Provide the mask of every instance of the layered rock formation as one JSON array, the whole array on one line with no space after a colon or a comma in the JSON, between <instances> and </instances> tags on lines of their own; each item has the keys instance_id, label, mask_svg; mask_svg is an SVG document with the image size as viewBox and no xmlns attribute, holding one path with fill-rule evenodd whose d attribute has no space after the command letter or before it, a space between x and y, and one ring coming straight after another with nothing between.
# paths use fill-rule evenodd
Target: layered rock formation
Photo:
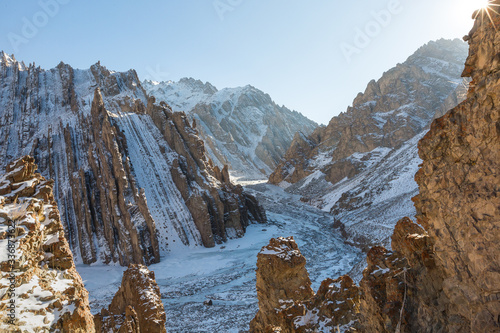
<instances>
[{"instance_id":1,"label":"layered rock formation","mask_svg":"<svg viewBox=\"0 0 500 333\"><path fill-rule=\"evenodd\" d=\"M227 240L228 237L241 237L252 220L262 223L266 221L265 212L253 196L244 192L242 186L231 184L227 166L221 169L213 163L206 153L204 143L200 138L195 127L191 127L185 114L181 112L172 112L170 107L162 101L159 106L155 104L155 97L150 97L146 111L168 144L179 155L172 160L172 166L170 170L174 182L192 216L193 221L200 232L203 245L209 247Z\"/></svg>"},{"instance_id":2,"label":"layered rock formation","mask_svg":"<svg viewBox=\"0 0 500 333\"><path fill-rule=\"evenodd\" d=\"M120 332L135 333L146 332L159 333L166 332L165 325L166 317L163 305L161 301L160 289L156 283L154 272L148 270L147 266L139 265L130 265L123 275L121 286L112 301L108 309L102 309L100 314L95 316L95 324L97 332Z\"/></svg>"},{"instance_id":3,"label":"layered rock formation","mask_svg":"<svg viewBox=\"0 0 500 333\"><path fill-rule=\"evenodd\" d=\"M58 209L53 194L53 181L47 180L35 171L37 168L32 157L26 156L7 165L6 174L0 177L0 296L0 331L5 332L94 332L94 325L88 302L88 294L78 273L75 268L72 254L66 240Z\"/></svg>"},{"instance_id":4,"label":"layered rock formation","mask_svg":"<svg viewBox=\"0 0 500 333\"><path fill-rule=\"evenodd\" d=\"M423 162L415 178L421 191L414 199L419 226L407 218L399 220L392 236L392 251L379 246L368 251L367 267L360 282L361 294L359 301L339 315L330 317L336 320L341 317L353 318L357 313L357 319L352 323L357 332L500 332L500 265L500 248L498 240L500 236L500 179L498 173L500 166L500 113L497 106L500 81L500 69L498 60L500 35L496 28L500 23L500 16L490 9L488 13L478 11L474 27L466 38L469 42L470 50L463 75L472 77L472 81L465 101L432 123L430 130L419 143L419 153ZM299 315L289 318L295 323L303 317ZM313 324L317 326L322 322L316 317ZM494 1L493 5L499 5L500 1ZM346 326L345 331L354 331Z\"/></svg>"},{"instance_id":5,"label":"layered rock formation","mask_svg":"<svg viewBox=\"0 0 500 333\"><path fill-rule=\"evenodd\" d=\"M386 72L379 81L370 83L365 93L358 96L347 112L333 118L327 128L319 129L309 136L297 134L281 165L270 178L270 182L285 187L287 192L301 195L304 201L334 215L336 225L342 227L349 242L367 249L376 244L390 245L390 233L401 216L414 216L415 210L410 200L419 191L414 176L421 161L418 155L417 143L424 136L432 119L453 107L465 97L464 90L468 82L459 78L466 56L466 44L458 40L440 40L423 46L405 62Z\"/></svg>"},{"instance_id":6,"label":"layered rock formation","mask_svg":"<svg viewBox=\"0 0 500 333\"><path fill-rule=\"evenodd\" d=\"M213 85L189 78L184 78L177 82L160 82L144 81L143 85L147 92L156 97L158 101L166 101L174 110L186 112L189 117L195 121L200 132L200 136L206 143L209 156L219 166L228 165L232 174L240 179L262 179L267 177L282 159L296 132L301 131L308 136L318 125L296 111L291 111L285 107L276 105L267 94L251 86L236 88L228 88L218 91Z\"/></svg>"},{"instance_id":7,"label":"layered rock formation","mask_svg":"<svg viewBox=\"0 0 500 333\"><path fill-rule=\"evenodd\" d=\"M33 155L43 175L55 180L54 195L59 207L68 240L77 262L90 263L96 262L141 263L149 264L159 261L160 255L172 250L198 245L211 246L228 238L241 236L250 221L264 222L265 215L255 199L243 192L242 188L232 185L225 169L215 167L207 156L202 142L184 114L172 112L166 104L158 105L145 93L135 72L119 73L109 71L98 63L87 70L76 70L63 63L48 71L15 60L2 52L0 58L0 153L5 159L0 160L0 166L4 166L7 160L27 154Z\"/></svg>"}]
</instances>

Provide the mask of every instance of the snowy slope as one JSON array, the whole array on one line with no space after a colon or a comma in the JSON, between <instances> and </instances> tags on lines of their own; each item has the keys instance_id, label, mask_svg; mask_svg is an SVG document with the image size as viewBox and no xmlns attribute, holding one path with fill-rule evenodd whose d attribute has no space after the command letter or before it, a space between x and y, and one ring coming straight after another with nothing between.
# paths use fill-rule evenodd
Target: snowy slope
<instances>
[{"instance_id":1,"label":"snowy slope","mask_svg":"<svg viewBox=\"0 0 500 333\"><path fill-rule=\"evenodd\" d=\"M394 227L398 220L405 216L414 217L415 209L411 200L418 192L418 187L414 179L415 174L421 161L418 155L417 143L426 132L422 132L396 149L378 148L368 153L356 153L349 157L353 162L364 164L364 171L350 179L346 178L335 184L325 181L325 175L319 170L295 184L288 187L287 191L302 195L302 200L325 211L331 213L333 218L344 224L348 241L366 248L372 245L381 244L390 248L390 236ZM312 163L319 165L325 162L320 154Z\"/></svg>"},{"instance_id":2,"label":"snowy slope","mask_svg":"<svg viewBox=\"0 0 500 333\"><path fill-rule=\"evenodd\" d=\"M79 240L77 221L72 197L74 189L70 181L75 172L66 161L70 143L78 168L86 172L90 171L87 153L89 145L81 119L89 116L96 86L102 87L104 103L112 119L116 121L126 134L128 145L129 159L134 171L138 187L144 189L150 211L159 231L162 253L167 253L167 238L171 241L170 247L177 245L201 245L200 235L184 202L170 175L171 160L179 155L172 151L148 115L141 115L124 111L132 107L137 99L147 106L147 98L134 72L120 73L110 72L98 64L87 70L74 70L62 65L48 71L26 66L3 53L1 66L4 72L2 77L3 89L0 89L0 109L3 117L1 132L2 137L7 138L0 146L1 155L7 157L0 162L2 167L13 157L35 153L42 175L56 180L55 192L73 248L77 262L82 260L80 253L94 250L102 255L109 250L105 240L98 234L93 244L83 244ZM17 104L11 95L10 84L20 90L35 87L32 91L36 96L18 96L19 99L27 99L27 105L36 101L37 105L22 110L23 104ZM69 80L71 74L75 93L72 104L64 104L65 80ZM52 147L50 151L41 152L44 156L38 156L33 146L36 141L46 141L49 135ZM63 137L65 127L71 128L71 143ZM159 146L165 147L165 155L160 151ZM44 159L51 153L51 158Z\"/></svg>"},{"instance_id":3,"label":"snowy slope","mask_svg":"<svg viewBox=\"0 0 500 333\"><path fill-rule=\"evenodd\" d=\"M327 127L316 129L313 134L302 140L299 136L287 152L285 157L269 178L274 185L282 182L295 183L317 170L317 165L309 164L321 155L330 160L320 168L330 182L335 183L346 177L350 177L362 171L363 165L357 165L348 159L354 153L367 153L378 148L396 148L425 130L436 115L442 113L443 105L449 106L453 99L449 95L456 95L456 88L462 85L461 75L467 52L467 44L460 40L441 40L430 42L419 49L402 64L398 64L383 74L380 79L369 82L364 93L359 93L347 111L332 118Z\"/></svg>"},{"instance_id":4,"label":"snowy slope","mask_svg":"<svg viewBox=\"0 0 500 333\"><path fill-rule=\"evenodd\" d=\"M146 81L142 83L146 90L159 101L164 101L171 105L173 110L186 112L191 118L195 119L201 136L206 143L208 151L212 159L220 166L228 164L232 175L243 180L262 179L272 171L282 157L290 144L294 134L298 131L309 134L317 125L299 113L277 105L271 100L270 96L251 86L218 90L210 84L189 78L185 78L177 82L158 82Z\"/></svg>"},{"instance_id":5,"label":"snowy slope","mask_svg":"<svg viewBox=\"0 0 500 333\"><path fill-rule=\"evenodd\" d=\"M255 195L263 205L268 213L269 222L264 225L250 225L244 238L232 240L225 244L212 249L201 248L191 249L173 254L167 260L148 267L155 272L167 315L167 331L173 333L190 332L194 333L211 332L237 333L248 330L250 321L258 310L255 275L257 256L262 247L268 244L270 238L282 236L293 236L307 260L307 268L311 278L313 290L317 290L321 282L328 277L334 278L347 273L359 262L364 260L364 255L359 249L345 244L339 232L333 226L333 218L327 213L300 202L300 196L290 194L275 186L267 184L249 185L246 189ZM79 271L90 294L90 303L94 312L109 303L119 286L124 268L107 266L77 266ZM213 306L204 306L203 301L213 299Z\"/></svg>"},{"instance_id":6,"label":"snowy slope","mask_svg":"<svg viewBox=\"0 0 500 333\"><path fill-rule=\"evenodd\" d=\"M148 115L140 115L129 113L118 113L113 115L116 122L127 138L130 160L134 170L138 186L145 190L149 210L156 222L161 250L163 254L176 249L183 250L185 246L194 246L202 244L200 234L195 225L192 217L183 199L172 178L170 171L173 161L178 155L168 145L161 134Z\"/></svg>"},{"instance_id":7,"label":"snowy slope","mask_svg":"<svg viewBox=\"0 0 500 333\"><path fill-rule=\"evenodd\" d=\"M369 83L364 93L360 93L346 112L332 119L327 127L317 129L310 137L296 136L283 161L270 177L270 182L277 184L292 193L301 195L303 201L331 213L350 242L366 248L379 243L390 248L390 236L397 221L405 216L414 217L415 211L411 198L419 191L413 178L420 162L417 145L419 140L427 131L432 120L443 112L443 108L451 108L459 102L462 88L461 72L467 53L467 45L459 40L439 40L424 45L404 62L384 73L380 79Z\"/></svg>"}]
</instances>

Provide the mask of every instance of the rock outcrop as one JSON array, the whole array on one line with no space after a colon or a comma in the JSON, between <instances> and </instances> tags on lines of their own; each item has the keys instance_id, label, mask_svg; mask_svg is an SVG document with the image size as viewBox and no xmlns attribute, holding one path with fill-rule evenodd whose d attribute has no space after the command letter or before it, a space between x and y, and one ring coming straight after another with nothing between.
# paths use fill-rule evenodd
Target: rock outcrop
<instances>
[{"instance_id":1,"label":"rock outcrop","mask_svg":"<svg viewBox=\"0 0 500 333\"><path fill-rule=\"evenodd\" d=\"M314 294L311 288L311 283L307 271L305 267L306 261L304 257L300 252L297 245L292 237L286 238L281 237L276 239L272 239L268 245L263 247L258 255L257 266L257 293L259 304L259 311L250 324L251 332L274 332L275 329L284 325L284 318L281 311L289 307L296 301L302 301L310 299Z\"/></svg>"},{"instance_id":2,"label":"rock outcrop","mask_svg":"<svg viewBox=\"0 0 500 333\"><path fill-rule=\"evenodd\" d=\"M42 175L55 180L54 195L59 207L66 235L76 261L88 264L98 262L108 263L115 262L125 266L131 263L151 264L157 262L173 248L191 246L213 246L230 238L242 236L249 222L265 222L265 214L256 199L244 192L242 188L231 184L227 169L215 167L206 154L204 145L195 129L183 113L172 112L166 104L158 105L144 91L135 71L120 73L110 71L98 63L87 70L78 70L62 63L53 69L46 71L32 65L27 66L2 52L0 59L0 153L5 159L0 160L0 167L4 167L8 160L28 154L34 157Z\"/></svg>"},{"instance_id":3,"label":"rock outcrop","mask_svg":"<svg viewBox=\"0 0 500 333\"><path fill-rule=\"evenodd\" d=\"M123 275L121 286L107 309L102 309L100 314L97 314L94 319L97 332L117 332L138 333L142 332L161 333L166 333L165 324L166 316L161 298L160 291L155 279L155 275L153 271L149 271L146 266L131 264Z\"/></svg>"},{"instance_id":4,"label":"rock outcrop","mask_svg":"<svg viewBox=\"0 0 500 333\"><path fill-rule=\"evenodd\" d=\"M53 181L47 180L39 174L35 172L37 168L32 157L26 156L7 165L6 174L0 177L0 275L0 331L5 332L88 332L94 332L93 316L90 311L87 292L73 262L73 257L66 239L59 213L53 194Z\"/></svg>"},{"instance_id":5,"label":"rock outcrop","mask_svg":"<svg viewBox=\"0 0 500 333\"><path fill-rule=\"evenodd\" d=\"M207 155L204 144L198 135L198 131L191 126L186 115L181 112L173 112L167 103L161 102L157 105L153 96L148 101L146 113L150 116L153 122L159 129L167 143L179 156L173 160L171 171L173 180L193 218L195 224L201 235L203 246L212 247L217 243L225 242L228 237L242 237L251 220L262 223L267 219L263 209L252 195L245 193L240 185L233 185L230 180L227 165L220 170Z\"/></svg>"},{"instance_id":6,"label":"rock outcrop","mask_svg":"<svg viewBox=\"0 0 500 333\"><path fill-rule=\"evenodd\" d=\"M454 319L446 324L464 330L470 329L477 332L500 331L500 244L500 174L500 110L497 105L500 101L500 70L498 59L500 47L498 27L500 23L500 15L491 7L487 13L478 12L473 29L465 39L469 42L470 48L463 75L473 79L466 100L433 123L429 132L419 144L419 153L424 163L415 177L421 191L414 199L418 220L433 240L438 268L443 271L442 293L444 300L438 304L446 312L446 319ZM499 6L499 1L493 1L491 6Z\"/></svg>"},{"instance_id":7,"label":"rock outcrop","mask_svg":"<svg viewBox=\"0 0 500 333\"><path fill-rule=\"evenodd\" d=\"M301 131L308 136L318 125L297 112L275 104L270 96L251 86L236 88L228 88L218 91L213 85L189 78L184 78L177 82L160 82L144 81L143 85L147 92L161 101L168 103L176 111L184 111L197 125L200 137L205 141L208 154L215 164L221 167L227 164L232 174L240 179L265 179L276 167L289 147L295 133Z\"/></svg>"},{"instance_id":8,"label":"rock outcrop","mask_svg":"<svg viewBox=\"0 0 500 333\"><path fill-rule=\"evenodd\" d=\"M500 16L491 9L484 9L477 13L474 28L465 39L469 41L470 50L463 75L472 79L466 100L433 122L429 131L419 143L419 153L423 162L415 177L421 192L413 199L416 208L418 225L406 217L397 223L392 236L392 251L377 245L368 252L367 265L360 283L361 295L358 303L346 309L343 315L351 318L359 311L355 324L357 332L500 332L500 245L500 179L498 173L500 169L500 114L499 110L500 68L498 58L500 51L499 33L496 28L500 23ZM320 325L319 318L315 319L314 325ZM494 1L491 5L500 5L500 1Z\"/></svg>"}]
</instances>

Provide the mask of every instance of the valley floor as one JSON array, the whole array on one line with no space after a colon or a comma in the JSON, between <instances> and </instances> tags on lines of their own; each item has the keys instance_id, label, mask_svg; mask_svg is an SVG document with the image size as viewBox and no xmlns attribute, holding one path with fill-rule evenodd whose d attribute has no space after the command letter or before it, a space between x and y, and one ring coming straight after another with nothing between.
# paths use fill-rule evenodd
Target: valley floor
<instances>
[{"instance_id":1,"label":"valley floor","mask_svg":"<svg viewBox=\"0 0 500 333\"><path fill-rule=\"evenodd\" d=\"M278 187L258 182L254 184L246 183L246 190L257 196L267 212L269 222L264 225L251 225L243 238L230 241L211 249L201 248L190 248L181 252L171 253L159 263L148 267L155 272L157 282L160 288L167 316L166 328L169 333L182 332L227 332L236 333L248 330L248 326L258 309L255 281L255 272L257 255L261 248L268 243L270 238L282 236L294 236L306 260L314 291L319 287L321 281L329 277L334 278L347 273L360 262L365 260L360 250L344 244L339 232L332 227L333 221L332 216L320 210L300 202L300 196L288 194ZM109 305L113 296L120 286L122 274L125 268L117 266L98 266L78 265L77 269L81 275L90 294L90 302L94 313L99 312L102 307ZM202 303L206 300L213 300L213 306L207 306Z\"/></svg>"}]
</instances>

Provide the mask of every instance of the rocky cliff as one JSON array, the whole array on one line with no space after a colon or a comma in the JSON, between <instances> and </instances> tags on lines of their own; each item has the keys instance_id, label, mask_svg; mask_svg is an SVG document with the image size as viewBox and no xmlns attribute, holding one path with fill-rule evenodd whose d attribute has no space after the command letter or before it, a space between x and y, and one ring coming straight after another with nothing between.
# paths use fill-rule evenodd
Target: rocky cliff
<instances>
[{"instance_id":1,"label":"rocky cliff","mask_svg":"<svg viewBox=\"0 0 500 333\"><path fill-rule=\"evenodd\" d=\"M475 331L500 331L500 259L500 248L498 241L500 234L500 150L500 111L498 107L500 83L500 69L498 61L500 46L497 28L500 23L500 15L492 8L478 12L473 29L466 38L470 47L463 75L473 79L466 100L433 123L429 132L419 144L419 153L424 163L415 177L421 193L414 198L418 221L426 230L434 245L437 268L443 272L442 294L443 300L437 305L445 309L445 324L449 327ZM493 1L491 6L498 6L500 1Z\"/></svg>"},{"instance_id":2,"label":"rocky cliff","mask_svg":"<svg viewBox=\"0 0 500 333\"><path fill-rule=\"evenodd\" d=\"M166 333L165 325L166 317L163 305L161 301L160 289L156 283L154 272L148 270L147 266L139 265L130 265L123 275L121 286L114 297L110 306L106 309L102 309L101 313L95 316L95 324L97 332L117 332L138 333L142 332L161 333Z\"/></svg>"},{"instance_id":3,"label":"rocky cliff","mask_svg":"<svg viewBox=\"0 0 500 333\"><path fill-rule=\"evenodd\" d=\"M462 82L460 72L466 52L466 45L458 40L440 40L426 44L418 50L403 63L384 73L378 81L372 80L368 85L364 93L360 93L353 102L353 106L348 108L346 112L334 117L326 127L317 129L309 136L297 135L291 147L287 152L284 159L269 178L270 183L277 184L285 182L294 184L317 170L322 172L326 180L334 184L345 178L351 178L367 167L363 164L348 158L355 153L367 153L381 147L394 148L417 135L427 127L444 102L456 89L458 84Z\"/></svg>"},{"instance_id":4,"label":"rocky cliff","mask_svg":"<svg viewBox=\"0 0 500 333\"><path fill-rule=\"evenodd\" d=\"M250 333L263 333L322 332L333 332L336 327L340 325L350 326L354 321L358 320L358 315L355 310L359 305L361 292L347 275L336 280L328 279L323 281L316 295L311 288L311 282L305 267L306 261L292 237L286 238L271 239L268 245L263 247L258 255L257 264L257 293L259 301L259 310L255 317L250 324Z\"/></svg>"},{"instance_id":5,"label":"rocky cliff","mask_svg":"<svg viewBox=\"0 0 500 333\"><path fill-rule=\"evenodd\" d=\"M487 13L478 11L473 29L465 39L469 41L470 48L463 75L472 77L472 81L465 101L433 122L429 131L419 143L419 153L423 162L415 177L419 187L419 193L414 199L419 226L406 217L398 222L391 239L391 251L377 245L368 252L367 265L360 283L360 298L341 313L327 317L336 324L340 318L355 318L350 324L341 328L345 331L355 332L500 332L500 284L500 248L498 240L500 236L500 181L498 173L500 166L500 114L497 106L500 81L499 52L499 34L496 27L500 25L500 16L489 8ZM300 312L288 318L295 324L303 322ZM308 316L317 328L326 319ZM289 332L305 332L296 325ZM294 306L304 307L307 302L300 302ZM500 1L494 1L493 5L499 5ZM294 313L286 309L283 313ZM330 328L324 332L334 331Z\"/></svg>"},{"instance_id":6,"label":"rocky cliff","mask_svg":"<svg viewBox=\"0 0 500 333\"><path fill-rule=\"evenodd\" d=\"M183 111L196 122L201 137L207 145L207 151L212 160L220 167L227 164L231 173L235 176L242 179L264 179L272 172L283 157L291 142L295 133L300 131L308 135L316 128L317 124L297 112L291 111L285 107L276 105L269 95L251 86L218 90L213 85L189 78L184 78L177 82L158 82L146 81L142 83L148 93L156 97L158 101L166 101L175 111Z\"/></svg>"},{"instance_id":7,"label":"rocky cliff","mask_svg":"<svg viewBox=\"0 0 500 333\"><path fill-rule=\"evenodd\" d=\"M72 253L66 240L58 209L53 194L53 181L47 180L39 174L35 172L37 168L33 158L26 156L7 165L5 174L0 177L0 296L0 331L5 332L94 332L94 325L88 302L88 294L74 265Z\"/></svg>"},{"instance_id":8,"label":"rocky cliff","mask_svg":"<svg viewBox=\"0 0 500 333\"><path fill-rule=\"evenodd\" d=\"M0 166L5 166L8 160L28 154L34 156L42 175L55 180L54 196L58 204L68 241L78 263L117 262L121 264L157 262L162 254L189 246L212 246L229 238L242 236L249 221L265 221L265 214L253 197L243 192L242 188L231 184L226 169L215 167L206 154L203 142L199 138L196 128L190 124L184 114L172 112L166 104L158 105L145 92L135 72L118 73L110 71L98 63L87 70L78 70L62 63L55 68L47 71L33 65L27 66L2 52L0 56L0 153L5 159L0 160Z\"/></svg>"},{"instance_id":9,"label":"rocky cliff","mask_svg":"<svg viewBox=\"0 0 500 333\"><path fill-rule=\"evenodd\" d=\"M418 155L417 143L428 130L431 121L464 99L466 83L460 76L467 52L465 43L461 41L440 40L423 46L405 62L386 72L379 81L370 83L365 93L358 96L347 112L333 118L327 128L319 129L309 136L297 134L281 165L270 178L270 182L280 184L288 192L301 195L305 202L329 212L334 216L337 226L341 226L349 242L368 249L375 244L390 245L390 233L401 216L414 216L415 210L410 199L419 192L414 176L421 161Z\"/></svg>"}]
</instances>

